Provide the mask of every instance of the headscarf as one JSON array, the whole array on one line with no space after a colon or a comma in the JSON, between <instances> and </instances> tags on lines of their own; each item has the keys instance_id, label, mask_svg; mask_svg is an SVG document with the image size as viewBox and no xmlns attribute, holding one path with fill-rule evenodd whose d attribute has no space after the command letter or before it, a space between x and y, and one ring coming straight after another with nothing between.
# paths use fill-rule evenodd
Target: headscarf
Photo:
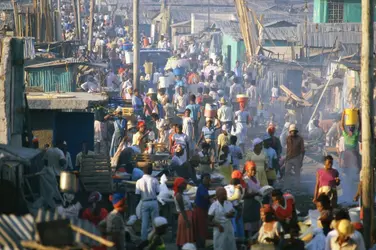
<instances>
[{"instance_id":1,"label":"headscarf","mask_svg":"<svg viewBox=\"0 0 376 250\"><path fill-rule=\"evenodd\" d=\"M159 216L155 218L153 222L154 227L157 228L168 224L168 222L166 218L164 217Z\"/></svg>"},{"instance_id":2,"label":"headscarf","mask_svg":"<svg viewBox=\"0 0 376 250\"><path fill-rule=\"evenodd\" d=\"M243 188L246 188L246 184L243 179L243 174L238 170L234 170L232 173L231 178L234 179L238 179L240 180L240 184L241 184Z\"/></svg>"},{"instance_id":3,"label":"headscarf","mask_svg":"<svg viewBox=\"0 0 376 250\"><path fill-rule=\"evenodd\" d=\"M102 196L101 193L100 193L96 191L95 191L91 193L88 198L88 202L91 203L96 203L101 201L102 200Z\"/></svg>"},{"instance_id":4,"label":"headscarf","mask_svg":"<svg viewBox=\"0 0 376 250\"><path fill-rule=\"evenodd\" d=\"M123 193L115 193L109 197L109 199L112 203L114 208L118 208L122 207L125 203L125 194Z\"/></svg>"},{"instance_id":5,"label":"headscarf","mask_svg":"<svg viewBox=\"0 0 376 250\"><path fill-rule=\"evenodd\" d=\"M180 177L176 178L173 185L174 197L177 193L179 188L182 184L186 183L186 180L184 178Z\"/></svg>"},{"instance_id":6,"label":"headscarf","mask_svg":"<svg viewBox=\"0 0 376 250\"><path fill-rule=\"evenodd\" d=\"M267 129L267 133L270 134L274 134L275 132L275 126L271 124L270 124Z\"/></svg>"},{"instance_id":7,"label":"headscarf","mask_svg":"<svg viewBox=\"0 0 376 250\"><path fill-rule=\"evenodd\" d=\"M141 127L146 125L145 121L138 121L137 126L138 129Z\"/></svg>"},{"instance_id":8,"label":"headscarf","mask_svg":"<svg viewBox=\"0 0 376 250\"><path fill-rule=\"evenodd\" d=\"M254 150L255 146L263 142L263 140L259 138L257 138L253 140L252 143L252 150Z\"/></svg>"},{"instance_id":9,"label":"headscarf","mask_svg":"<svg viewBox=\"0 0 376 250\"><path fill-rule=\"evenodd\" d=\"M251 170L252 168L256 168L256 166L255 162L251 161L246 161L244 167L245 171L247 172Z\"/></svg>"}]
</instances>

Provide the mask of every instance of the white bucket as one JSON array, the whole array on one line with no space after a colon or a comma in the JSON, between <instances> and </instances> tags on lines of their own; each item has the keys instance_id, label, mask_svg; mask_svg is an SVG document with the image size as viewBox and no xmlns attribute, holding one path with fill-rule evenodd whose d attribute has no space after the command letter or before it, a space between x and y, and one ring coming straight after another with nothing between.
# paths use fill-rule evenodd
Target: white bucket
<instances>
[{"instance_id":1,"label":"white bucket","mask_svg":"<svg viewBox=\"0 0 376 250\"><path fill-rule=\"evenodd\" d=\"M352 223L354 223L361 222L360 215L360 207L357 207L349 209L349 215Z\"/></svg>"},{"instance_id":2,"label":"white bucket","mask_svg":"<svg viewBox=\"0 0 376 250\"><path fill-rule=\"evenodd\" d=\"M133 52L126 51L125 54L125 59L127 64L132 64L133 62Z\"/></svg>"},{"instance_id":3,"label":"white bucket","mask_svg":"<svg viewBox=\"0 0 376 250\"><path fill-rule=\"evenodd\" d=\"M158 87L159 89L163 88L167 88L171 85L172 79L170 77L166 77L162 76L160 77L159 78L159 83Z\"/></svg>"}]
</instances>

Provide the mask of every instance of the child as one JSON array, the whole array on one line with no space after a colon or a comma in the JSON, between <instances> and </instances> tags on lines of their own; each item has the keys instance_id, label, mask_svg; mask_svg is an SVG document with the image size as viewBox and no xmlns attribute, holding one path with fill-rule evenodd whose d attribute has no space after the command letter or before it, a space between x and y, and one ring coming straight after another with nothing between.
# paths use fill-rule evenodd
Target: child
<instances>
[{"instance_id":1,"label":"child","mask_svg":"<svg viewBox=\"0 0 376 250\"><path fill-rule=\"evenodd\" d=\"M236 145L237 141L237 137L236 136L232 136L230 137L230 141L231 145L229 147L229 151L231 158L233 170L238 170L239 168L240 161L243 157L242 151L241 151L240 147Z\"/></svg>"},{"instance_id":2,"label":"child","mask_svg":"<svg viewBox=\"0 0 376 250\"><path fill-rule=\"evenodd\" d=\"M229 153L229 148L226 144L222 149L222 155L218 158L220 158L219 161L220 173L224 176L224 180L225 184L229 184L230 183L232 170L231 163L231 157Z\"/></svg>"},{"instance_id":3,"label":"child","mask_svg":"<svg viewBox=\"0 0 376 250\"><path fill-rule=\"evenodd\" d=\"M199 171L202 173L200 174L206 173L210 173L212 170L214 166L213 165L213 158L211 154L210 153L210 144L203 142L201 148L202 146L202 151L198 153L198 154L200 158L200 162Z\"/></svg>"},{"instance_id":4,"label":"child","mask_svg":"<svg viewBox=\"0 0 376 250\"><path fill-rule=\"evenodd\" d=\"M162 217L156 217L153 222L153 226L154 226L153 232L149 236L149 244L147 248L149 250L165 250L166 248L165 243L164 245L163 235L165 235L168 227L168 223L166 218Z\"/></svg>"},{"instance_id":5,"label":"child","mask_svg":"<svg viewBox=\"0 0 376 250\"><path fill-rule=\"evenodd\" d=\"M217 201L213 203L210 207L208 214L209 216L209 220L214 227L213 232L213 249L215 250L232 249L236 249L235 237L231 221L235 214L235 211L231 202L227 200L227 194L225 188L219 187L216 192Z\"/></svg>"},{"instance_id":6,"label":"child","mask_svg":"<svg viewBox=\"0 0 376 250\"><path fill-rule=\"evenodd\" d=\"M218 156L219 156L221 151L222 151L223 146L231 144L230 143L229 130L227 125L225 123L222 127L222 132L218 137Z\"/></svg>"}]
</instances>

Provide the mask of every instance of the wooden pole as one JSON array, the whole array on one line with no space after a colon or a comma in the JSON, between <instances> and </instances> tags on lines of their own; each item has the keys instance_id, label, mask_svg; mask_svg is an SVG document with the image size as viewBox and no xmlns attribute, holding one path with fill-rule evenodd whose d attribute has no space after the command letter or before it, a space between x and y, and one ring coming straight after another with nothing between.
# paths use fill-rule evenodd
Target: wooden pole
<instances>
[{"instance_id":1,"label":"wooden pole","mask_svg":"<svg viewBox=\"0 0 376 250\"><path fill-rule=\"evenodd\" d=\"M133 65L133 85L134 89L139 88L139 45L139 0L133 0L133 58L134 56Z\"/></svg>"},{"instance_id":2,"label":"wooden pole","mask_svg":"<svg viewBox=\"0 0 376 250\"><path fill-rule=\"evenodd\" d=\"M17 4L15 0L12 0L13 9L14 21L14 35L17 36L19 35L19 24L18 9Z\"/></svg>"},{"instance_id":3,"label":"wooden pole","mask_svg":"<svg viewBox=\"0 0 376 250\"><path fill-rule=\"evenodd\" d=\"M90 12L88 32L88 53L91 53L92 49L93 30L94 19L95 1L96 0L91 0L90 3Z\"/></svg>"},{"instance_id":4,"label":"wooden pole","mask_svg":"<svg viewBox=\"0 0 376 250\"><path fill-rule=\"evenodd\" d=\"M75 20L75 38L78 39L79 37L78 23L77 12L77 0L72 0L72 4Z\"/></svg>"},{"instance_id":5,"label":"wooden pole","mask_svg":"<svg viewBox=\"0 0 376 250\"><path fill-rule=\"evenodd\" d=\"M361 121L362 149L362 205L364 216L363 220L364 224L364 238L367 250L372 246L373 220L374 191L373 184L373 159L374 155L373 140L373 118L374 114L373 109L373 68L374 70L373 59L374 33L373 29L374 11L374 0L361 0L362 16L362 31L361 54L361 87Z\"/></svg>"},{"instance_id":6,"label":"wooden pole","mask_svg":"<svg viewBox=\"0 0 376 250\"><path fill-rule=\"evenodd\" d=\"M81 7L80 0L75 0L77 1L77 5L76 9L77 13L77 25L79 40L82 41L82 33L81 16Z\"/></svg>"}]
</instances>

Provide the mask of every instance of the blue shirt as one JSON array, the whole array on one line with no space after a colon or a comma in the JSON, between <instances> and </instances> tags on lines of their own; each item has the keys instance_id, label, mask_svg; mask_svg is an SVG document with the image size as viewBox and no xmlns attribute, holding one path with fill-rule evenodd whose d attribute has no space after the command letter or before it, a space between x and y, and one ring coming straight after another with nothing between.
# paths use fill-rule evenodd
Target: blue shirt
<instances>
[{"instance_id":1,"label":"blue shirt","mask_svg":"<svg viewBox=\"0 0 376 250\"><path fill-rule=\"evenodd\" d=\"M140 179L141 179L144 174L142 170L138 168L134 168L132 172L132 181L136 181Z\"/></svg>"},{"instance_id":2,"label":"blue shirt","mask_svg":"<svg viewBox=\"0 0 376 250\"><path fill-rule=\"evenodd\" d=\"M132 99L132 107L133 107L135 112L142 112L144 104L141 98L136 96L133 96Z\"/></svg>"},{"instance_id":3,"label":"blue shirt","mask_svg":"<svg viewBox=\"0 0 376 250\"><path fill-rule=\"evenodd\" d=\"M200 184L197 190L196 194L195 203L197 207L204 209L209 209L210 203L208 198L209 194L208 192L208 188L206 187L202 184Z\"/></svg>"},{"instance_id":4,"label":"blue shirt","mask_svg":"<svg viewBox=\"0 0 376 250\"><path fill-rule=\"evenodd\" d=\"M190 104L188 105L187 105L186 109L189 109L191 111L190 116L194 121L197 121L198 119L198 114L200 111L200 105L196 104Z\"/></svg>"}]
</instances>

